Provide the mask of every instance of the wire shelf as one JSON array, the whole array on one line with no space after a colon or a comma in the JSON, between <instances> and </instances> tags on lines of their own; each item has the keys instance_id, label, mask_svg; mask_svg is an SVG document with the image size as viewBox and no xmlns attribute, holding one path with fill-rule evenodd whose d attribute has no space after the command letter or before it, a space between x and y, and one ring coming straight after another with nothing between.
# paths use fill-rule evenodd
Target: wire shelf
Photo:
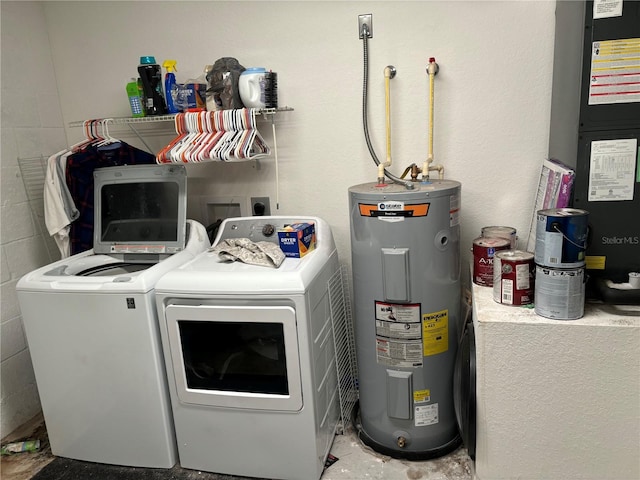
<instances>
[{"instance_id":1,"label":"wire shelf","mask_svg":"<svg viewBox=\"0 0 640 480\"><path fill-rule=\"evenodd\" d=\"M150 123L173 122L177 114L168 114L166 115L161 115L145 117L114 117L95 119L93 120L108 120L110 125L124 124L125 125ZM286 106L284 107L259 109L258 113L264 116L274 115L279 112L289 111L293 111L293 108ZM86 122L91 120L84 120L82 121L73 121L69 123L69 127L82 127Z\"/></svg>"}]
</instances>

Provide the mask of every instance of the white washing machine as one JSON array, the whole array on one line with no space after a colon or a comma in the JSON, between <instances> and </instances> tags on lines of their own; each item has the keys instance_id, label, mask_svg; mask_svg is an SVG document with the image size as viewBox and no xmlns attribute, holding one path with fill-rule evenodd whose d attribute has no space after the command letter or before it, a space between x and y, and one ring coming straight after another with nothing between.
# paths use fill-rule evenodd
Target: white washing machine
<instances>
[{"instance_id":1,"label":"white washing machine","mask_svg":"<svg viewBox=\"0 0 640 480\"><path fill-rule=\"evenodd\" d=\"M94 181L96 194L94 248L36 270L24 276L17 285L17 292L52 452L58 456L87 461L128 466L170 468L178 461L153 288L161 276L191 259L210 247L205 228L195 221L186 221L186 174L183 166L132 166L95 170Z\"/></svg>"},{"instance_id":2,"label":"white washing machine","mask_svg":"<svg viewBox=\"0 0 640 480\"><path fill-rule=\"evenodd\" d=\"M277 242L277 229L295 222L314 222L317 241L316 248L301 259L287 257L278 269L220 260L216 253L206 252L164 276L157 284L156 296L181 466L186 468L235 475L275 479L319 479L331 446L340 414L335 355L328 282L339 269L338 256L329 225L317 217L247 217L227 219L222 224L213 245L230 238L248 238L253 241Z\"/></svg>"}]
</instances>

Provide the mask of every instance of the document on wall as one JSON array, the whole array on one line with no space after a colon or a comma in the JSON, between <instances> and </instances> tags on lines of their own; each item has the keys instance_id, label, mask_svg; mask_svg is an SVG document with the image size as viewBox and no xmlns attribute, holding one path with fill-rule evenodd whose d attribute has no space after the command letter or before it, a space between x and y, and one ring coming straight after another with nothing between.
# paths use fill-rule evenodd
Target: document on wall
<instances>
[{"instance_id":1,"label":"document on wall","mask_svg":"<svg viewBox=\"0 0 640 480\"><path fill-rule=\"evenodd\" d=\"M637 139L627 139L592 141L591 146L589 177L588 201L610 201L633 200L636 162Z\"/></svg>"},{"instance_id":2,"label":"document on wall","mask_svg":"<svg viewBox=\"0 0 640 480\"><path fill-rule=\"evenodd\" d=\"M609 18L614 17L618 17L622 16L623 4L623 0L594 0L593 5L593 19Z\"/></svg>"},{"instance_id":3,"label":"document on wall","mask_svg":"<svg viewBox=\"0 0 640 480\"><path fill-rule=\"evenodd\" d=\"M593 42L590 78L589 97L588 104L593 105L640 102L640 54L640 38L624 39Z\"/></svg>"}]
</instances>

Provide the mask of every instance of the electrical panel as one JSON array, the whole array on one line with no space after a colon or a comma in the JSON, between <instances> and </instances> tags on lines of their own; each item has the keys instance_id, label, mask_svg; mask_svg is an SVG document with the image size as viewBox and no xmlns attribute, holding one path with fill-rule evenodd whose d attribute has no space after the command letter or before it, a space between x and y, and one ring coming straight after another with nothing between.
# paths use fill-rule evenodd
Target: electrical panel
<instances>
[{"instance_id":1,"label":"electrical panel","mask_svg":"<svg viewBox=\"0 0 640 480\"><path fill-rule=\"evenodd\" d=\"M628 282L630 272L640 272L640 1L609 1L587 1L585 12L584 39L578 151L573 207L588 210L590 231L586 253L588 280L587 296L613 303L635 303L640 300L610 285Z\"/></svg>"}]
</instances>

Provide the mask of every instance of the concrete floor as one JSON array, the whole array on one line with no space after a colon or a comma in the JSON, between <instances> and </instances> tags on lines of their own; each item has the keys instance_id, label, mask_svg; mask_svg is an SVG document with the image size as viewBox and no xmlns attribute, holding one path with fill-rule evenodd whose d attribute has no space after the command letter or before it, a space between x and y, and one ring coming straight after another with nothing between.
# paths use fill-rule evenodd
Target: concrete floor
<instances>
[{"instance_id":1,"label":"concrete floor","mask_svg":"<svg viewBox=\"0 0 640 480\"><path fill-rule=\"evenodd\" d=\"M444 457L428 461L411 461L394 459L376 452L361 443L353 430L349 429L346 434L336 436L330 453L339 459L324 471L321 480L435 480L470 480L474 478L473 463L468 456L464 447ZM39 452L18 454L2 457L0 468L0 479L5 480L29 480L55 459L51 454L43 418L39 415L3 439L2 443L37 438L41 440L41 448ZM202 472L185 472L179 466L167 472L166 479L181 478L196 478L202 480L250 480L245 478L213 475ZM116 480L118 475L112 473L103 478ZM165 478L162 474L153 478ZM90 476L97 480L101 478Z\"/></svg>"}]
</instances>

